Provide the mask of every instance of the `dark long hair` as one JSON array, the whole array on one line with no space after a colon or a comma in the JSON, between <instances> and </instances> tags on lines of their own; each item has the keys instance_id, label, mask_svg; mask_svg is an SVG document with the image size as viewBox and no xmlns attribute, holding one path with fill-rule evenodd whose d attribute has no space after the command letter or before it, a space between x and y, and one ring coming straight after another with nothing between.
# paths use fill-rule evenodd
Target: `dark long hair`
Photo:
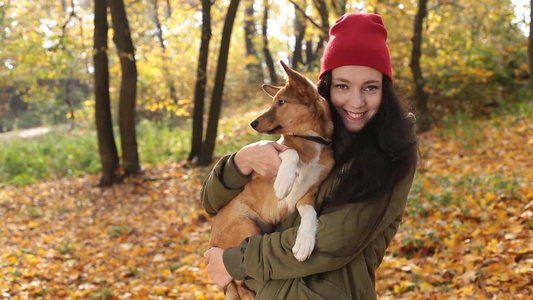
<instances>
[{"instance_id":1,"label":"dark long hair","mask_svg":"<svg viewBox=\"0 0 533 300\"><path fill-rule=\"evenodd\" d=\"M385 205L383 213L388 208L393 187L416 167L417 157L417 144L412 125L406 117L406 113L400 99L394 92L391 81L387 76L383 76L382 99L378 112L360 132L352 133L346 129L339 114L331 103L330 91L331 85L331 72L327 72L318 83L319 93L329 101L334 123L333 150L335 158L335 173L340 174L337 187L330 195L323 206L322 213L339 208L344 204L354 202L375 201L388 195L389 200Z\"/></svg>"}]
</instances>

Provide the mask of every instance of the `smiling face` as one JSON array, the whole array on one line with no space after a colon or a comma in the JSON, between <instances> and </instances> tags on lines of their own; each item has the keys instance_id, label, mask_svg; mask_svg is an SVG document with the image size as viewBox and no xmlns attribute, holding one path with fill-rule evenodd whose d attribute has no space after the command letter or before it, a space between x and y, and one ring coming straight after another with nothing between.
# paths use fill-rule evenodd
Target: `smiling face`
<instances>
[{"instance_id":1,"label":"smiling face","mask_svg":"<svg viewBox=\"0 0 533 300\"><path fill-rule=\"evenodd\" d=\"M379 71L370 67L350 65L336 68L332 70L332 78L330 95L332 104L335 107L348 131L353 132L359 132L377 113L382 100L383 74Z\"/></svg>"}]
</instances>

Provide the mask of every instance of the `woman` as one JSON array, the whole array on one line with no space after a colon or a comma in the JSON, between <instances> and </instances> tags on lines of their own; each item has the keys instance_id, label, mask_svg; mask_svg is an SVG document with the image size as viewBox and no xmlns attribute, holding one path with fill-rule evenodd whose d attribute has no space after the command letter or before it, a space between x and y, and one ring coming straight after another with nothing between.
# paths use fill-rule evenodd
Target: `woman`
<instances>
[{"instance_id":1,"label":"woman","mask_svg":"<svg viewBox=\"0 0 533 300\"><path fill-rule=\"evenodd\" d=\"M233 279L245 279L246 286L256 292L256 299L376 299L375 272L399 226L415 172L417 160L417 143L414 128L414 116L406 115L392 88L393 79L389 51L386 43L387 32L380 15L348 13L341 17L330 29L330 39L325 49L318 86L320 93L330 102L335 126L333 146L336 164L330 175L322 184L317 197L317 209L319 216L316 247L310 258L302 263L295 260L291 250L294 243L299 222L299 214L294 214L277 226L273 233L248 237L239 247L230 249L211 248L204 254L208 261L207 269L215 283L223 287ZM283 148L275 142L260 142L246 146L234 154L221 159L206 179L202 191L202 201L207 212L214 214L237 194L247 182L252 171L268 176L275 176L280 163L278 152Z\"/></svg>"}]
</instances>

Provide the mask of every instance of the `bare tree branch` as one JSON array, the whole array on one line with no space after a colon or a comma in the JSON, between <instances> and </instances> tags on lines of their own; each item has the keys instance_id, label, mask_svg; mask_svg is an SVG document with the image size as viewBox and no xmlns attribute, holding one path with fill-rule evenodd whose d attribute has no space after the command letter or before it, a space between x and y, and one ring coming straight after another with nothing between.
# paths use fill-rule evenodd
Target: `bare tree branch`
<instances>
[{"instance_id":1,"label":"bare tree branch","mask_svg":"<svg viewBox=\"0 0 533 300\"><path fill-rule=\"evenodd\" d=\"M447 1L443 1L439 0L437 4L437 5L434 6L427 9L427 12L434 10L443 6L448 5L456 7L462 10L463 9L465 9L465 7L461 5L456 2Z\"/></svg>"},{"instance_id":2,"label":"bare tree branch","mask_svg":"<svg viewBox=\"0 0 533 300\"><path fill-rule=\"evenodd\" d=\"M323 32L326 36L329 34L329 28L327 28L327 29L322 26L318 24L310 17L306 14L304 9L303 9L296 3L292 0L289 0L295 7L298 10L303 14L303 16L317 28Z\"/></svg>"}]
</instances>

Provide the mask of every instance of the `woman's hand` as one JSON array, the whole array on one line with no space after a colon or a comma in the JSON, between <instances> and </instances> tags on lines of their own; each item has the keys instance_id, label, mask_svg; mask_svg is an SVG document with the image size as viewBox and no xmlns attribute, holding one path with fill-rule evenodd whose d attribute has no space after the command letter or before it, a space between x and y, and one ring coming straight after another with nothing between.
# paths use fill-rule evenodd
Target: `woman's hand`
<instances>
[{"instance_id":1,"label":"woman's hand","mask_svg":"<svg viewBox=\"0 0 533 300\"><path fill-rule=\"evenodd\" d=\"M227 271L223 262L222 254L224 250L220 248L216 247L212 247L204 253L204 256L207 260L207 270L211 278L215 284L224 289L233 279Z\"/></svg>"},{"instance_id":2,"label":"woman's hand","mask_svg":"<svg viewBox=\"0 0 533 300\"><path fill-rule=\"evenodd\" d=\"M244 147L238 151L234 158L236 166L243 175L249 175L254 171L262 176L269 177L276 177L281 161L279 153L287 149L287 147L272 141L260 141Z\"/></svg>"}]
</instances>

